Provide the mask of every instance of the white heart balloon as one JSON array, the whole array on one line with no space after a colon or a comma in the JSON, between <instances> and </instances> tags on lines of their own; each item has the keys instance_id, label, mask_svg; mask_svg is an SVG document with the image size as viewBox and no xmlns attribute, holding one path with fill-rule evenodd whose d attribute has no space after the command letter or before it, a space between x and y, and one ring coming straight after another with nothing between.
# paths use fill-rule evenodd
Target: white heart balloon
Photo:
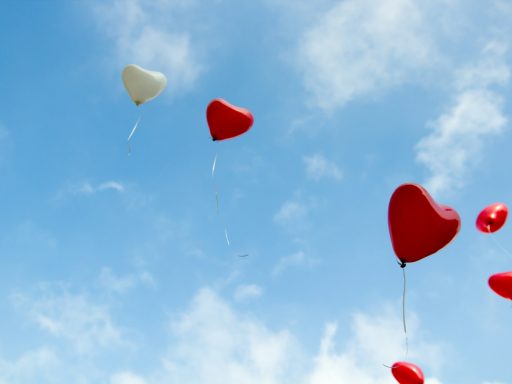
<instances>
[{"instance_id":1,"label":"white heart balloon","mask_svg":"<svg viewBox=\"0 0 512 384\"><path fill-rule=\"evenodd\" d=\"M167 79L165 75L159 72L146 70L139 66L134 64L129 64L123 69L122 78L125 88L133 101L138 106L158 96L165 88L167 84Z\"/></svg>"}]
</instances>

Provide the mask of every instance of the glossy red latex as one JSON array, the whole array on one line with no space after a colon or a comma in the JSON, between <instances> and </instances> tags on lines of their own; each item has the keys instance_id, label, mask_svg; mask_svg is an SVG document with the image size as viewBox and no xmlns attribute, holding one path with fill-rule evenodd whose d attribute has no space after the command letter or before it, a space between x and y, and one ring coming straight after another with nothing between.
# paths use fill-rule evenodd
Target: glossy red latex
<instances>
[{"instance_id":1,"label":"glossy red latex","mask_svg":"<svg viewBox=\"0 0 512 384\"><path fill-rule=\"evenodd\" d=\"M248 131L253 124L254 120L253 116L249 110L235 106L222 99L214 99L208 106L206 112L207 121L210 131L213 140L223 140L232 138L240 135Z\"/></svg>"},{"instance_id":2,"label":"glossy red latex","mask_svg":"<svg viewBox=\"0 0 512 384\"><path fill-rule=\"evenodd\" d=\"M388 225L393 248L398 259L404 263L414 262L424 258L438 251L452 241L460 229L461 222L458 213L453 209L447 206L437 204L425 189L421 185L407 183L400 186L396 189L390 199L388 213Z\"/></svg>"},{"instance_id":3,"label":"glossy red latex","mask_svg":"<svg viewBox=\"0 0 512 384\"><path fill-rule=\"evenodd\" d=\"M506 272L502 273L498 273L493 275L489 277L488 283L490 287L494 292L503 297L512 300L512 272Z\"/></svg>"},{"instance_id":4,"label":"glossy red latex","mask_svg":"<svg viewBox=\"0 0 512 384\"><path fill-rule=\"evenodd\" d=\"M485 233L490 233L495 232L501 228L505 224L508 214L508 209L506 205L502 203L495 203L488 206L481 211L476 220L476 225L477 229Z\"/></svg>"},{"instance_id":5,"label":"glossy red latex","mask_svg":"<svg viewBox=\"0 0 512 384\"><path fill-rule=\"evenodd\" d=\"M411 363L405 362L395 362L392 367L391 370L394 377L400 384L424 384L424 376L420 368L416 365Z\"/></svg>"}]
</instances>

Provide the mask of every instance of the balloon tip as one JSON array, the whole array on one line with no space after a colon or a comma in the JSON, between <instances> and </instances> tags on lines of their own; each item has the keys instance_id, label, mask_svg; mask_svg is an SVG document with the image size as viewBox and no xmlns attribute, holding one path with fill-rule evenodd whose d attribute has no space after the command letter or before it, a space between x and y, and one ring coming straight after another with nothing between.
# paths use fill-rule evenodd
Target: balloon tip
<instances>
[{"instance_id":1,"label":"balloon tip","mask_svg":"<svg viewBox=\"0 0 512 384\"><path fill-rule=\"evenodd\" d=\"M212 141L217 141L217 137L216 139L213 135L212 137Z\"/></svg>"}]
</instances>

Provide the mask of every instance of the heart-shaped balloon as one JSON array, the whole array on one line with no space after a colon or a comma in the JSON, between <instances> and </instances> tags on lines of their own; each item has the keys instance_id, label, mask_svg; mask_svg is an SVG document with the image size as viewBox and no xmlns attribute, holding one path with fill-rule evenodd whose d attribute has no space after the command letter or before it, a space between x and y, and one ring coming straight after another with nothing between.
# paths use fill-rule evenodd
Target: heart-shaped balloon
<instances>
[{"instance_id":1,"label":"heart-shaped balloon","mask_svg":"<svg viewBox=\"0 0 512 384\"><path fill-rule=\"evenodd\" d=\"M416 365L411 363L405 362L395 362L391 368L392 373L395 379L401 384L424 384L424 376L421 369Z\"/></svg>"},{"instance_id":2,"label":"heart-shaped balloon","mask_svg":"<svg viewBox=\"0 0 512 384\"><path fill-rule=\"evenodd\" d=\"M505 273L500 273L490 276L488 283L491 289L496 293L504 298L512 300L512 272L503 272Z\"/></svg>"},{"instance_id":3,"label":"heart-shaped balloon","mask_svg":"<svg viewBox=\"0 0 512 384\"><path fill-rule=\"evenodd\" d=\"M458 213L450 207L437 204L425 189L421 185L407 183L400 186L396 189L390 199L388 213L388 223L391 240L396 256L404 263L417 261L438 251L452 241L459 231L461 223Z\"/></svg>"},{"instance_id":4,"label":"heart-shaped balloon","mask_svg":"<svg viewBox=\"0 0 512 384\"><path fill-rule=\"evenodd\" d=\"M488 206L481 211L477 218L476 222L476 226L481 232L488 233L496 232L498 230L505 224L508 214L508 210L507 206L503 203L495 203Z\"/></svg>"},{"instance_id":5,"label":"heart-shaped balloon","mask_svg":"<svg viewBox=\"0 0 512 384\"><path fill-rule=\"evenodd\" d=\"M238 136L248 131L253 124L254 120L252 113L247 109L235 106L222 99L214 99L208 106L206 112L207 122L210 130L211 136L213 140L224 140Z\"/></svg>"},{"instance_id":6,"label":"heart-shaped balloon","mask_svg":"<svg viewBox=\"0 0 512 384\"><path fill-rule=\"evenodd\" d=\"M124 69L122 73L122 80L127 91L134 103L138 106L158 96L165 88L167 84L167 79L165 75L159 72L146 70L135 64L129 64Z\"/></svg>"}]
</instances>

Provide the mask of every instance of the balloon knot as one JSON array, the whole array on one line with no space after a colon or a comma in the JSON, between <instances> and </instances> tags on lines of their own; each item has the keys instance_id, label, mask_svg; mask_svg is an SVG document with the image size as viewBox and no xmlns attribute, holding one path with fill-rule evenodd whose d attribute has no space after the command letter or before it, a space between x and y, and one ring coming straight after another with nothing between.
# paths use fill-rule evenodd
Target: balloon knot
<instances>
[{"instance_id":1,"label":"balloon knot","mask_svg":"<svg viewBox=\"0 0 512 384\"><path fill-rule=\"evenodd\" d=\"M217 137L216 139L213 135L212 137L212 141L216 141L217 139Z\"/></svg>"},{"instance_id":2,"label":"balloon knot","mask_svg":"<svg viewBox=\"0 0 512 384\"><path fill-rule=\"evenodd\" d=\"M404 268L406 267L406 263L405 262L400 260L399 263L400 268Z\"/></svg>"}]
</instances>

